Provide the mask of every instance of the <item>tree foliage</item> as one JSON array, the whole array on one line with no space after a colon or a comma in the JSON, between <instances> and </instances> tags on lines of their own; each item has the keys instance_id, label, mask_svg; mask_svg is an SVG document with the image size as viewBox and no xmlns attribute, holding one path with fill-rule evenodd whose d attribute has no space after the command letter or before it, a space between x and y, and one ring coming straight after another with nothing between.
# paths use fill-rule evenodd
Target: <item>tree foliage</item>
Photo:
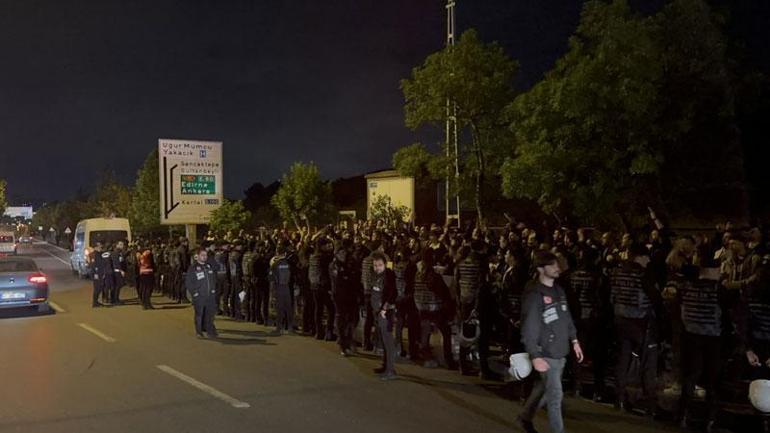
<instances>
[{"instance_id":1,"label":"tree foliage","mask_svg":"<svg viewBox=\"0 0 770 433\"><path fill-rule=\"evenodd\" d=\"M395 226L400 223L408 221L411 215L411 210L407 207L402 205L398 206L393 203L391 197L387 195L378 195L371 204L370 209L370 218L375 221L382 221L388 226Z\"/></svg>"},{"instance_id":2,"label":"tree foliage","mask_svg":"<svg viewBox=\"0 0 770 433\"><path fill-rule=\"evenodd\" d=\"M251 212L246 209L242 201L233 201L225 199L222 205L211 212L210 229L216 232L222 233L233 232L237 233L240 230L244 228L251 218Z\"/></svg>"},{"instance_id":3,"label":"tree foliage","mask_svg":"<svg viewBox=\"0 0 770 433\"><path fill-rule=\"evenodd\" d=\"M138 170L129 212L129 216L133 230L138 233L162 233L163 227L160 223L159 169L157 149L154 149L146 158L142 167Z\"/></svg>"},{"instance_id":4,"label":"tree foliage","mask_svg":"<svg viewBox=\"0 0 770 433\"><path fill-rule=\"evenodd\" d=\"M654 16L636 16L624 0L608 2L593 0L585 4L576 34L569 39L569 50L544 79L527 92L518 96L508 108L515 145L501 170L504 193L508 196L536 199L547 212L564 209L584 219L598 222L619 215L625 224L629 214L635 214L648 205L656 206L674 202L687 189L713 180L700 168L721 161L716 155L735 156L729 76L721 31L703 0L675 0ZM721 174L727 177L740 176L731 163L728 171Z\"/></svg>"},{"instance_id":5,"label":"tree foliage","mask_svg":"<svg viewBox=\"0 0 770 433\"><path fill-rule=\"evenodd\" d=\"M471 196L478 215L478 224L483 220L484 191L496 190L494 181L499 169L501 143L508 134L504 120L504 109L514 95L513 80L519 65L507 56L497 43L484 44L473 29L462 34L457 43L427 57L423 64L413 69L411 78L402 80L401 88L405 97L405 121L407 126L414 129L427 125L443 128L447 113L447 101L449 97L457 107L456 118L461 138L465 131L470 138L469 143L461 145L460 162L463 179L458 186L471 185L471 190L460 190L461 195ZM402 174L412 173L429 174L435 177L445 177L450 171L448 161L445 156L446 142L439 154L430 154L422 145L413 145L398 152L394 157L394 164Z\"/></svg>"},{"instance_id":6,"label":"tree foliage","mask_svg":"<svg viewBox=\"0 0 770 433\"><path fill-rule=\"evenodd\" d=\"M4 213L7 207L6 191L7 183L4 179L0 179L0 215L1 217Z\"/></svg>"},{"instance_id":7,"label":"tree foliage","mask_svg":"<svg viewBox=\"0 0 770 433\"><path fill-rule=\"evenodd\" d=\"M309 228L314 220L322 219L328 215L331 204L331 187L329 183L322 180L317 166L313 162L306 164L297 161L290 168L289 172L282 177L281 186L271 200L272 204L277 208L284 220L292 222L298 230L304 226Z\"/></svg>"}]
</instances>

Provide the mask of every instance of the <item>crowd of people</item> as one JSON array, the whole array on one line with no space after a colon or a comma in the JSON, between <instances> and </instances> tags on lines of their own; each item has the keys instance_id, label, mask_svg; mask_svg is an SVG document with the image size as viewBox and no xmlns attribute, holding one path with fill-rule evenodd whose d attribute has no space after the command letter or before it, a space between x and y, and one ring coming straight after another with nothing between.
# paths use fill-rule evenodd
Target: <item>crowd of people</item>
<instances>
[{"instance_id":1,"label":"crowd of people","mask_svg":"<svg viewBox=\"0 0 770 433\"><path fill-rule=\"evenodd\" d=\"M336 343L342 356L352 356L359 350L383 355L383 365L379 372L385 381L396 377L394 362L398 356L432 368L440 366L492 380L503 378L492 360L523 352L541 360L538 351L553 341L533 340L527 335L526 322L534 320L547 326L561 314L572 319L581 351L566 358L565 381L575 391L598 402L612 402L619 410L640 411L654 418L662 413L658 398L664 388L680 393L676 419L684 426L692 426L695 417L711 432L722 400L733 398L726 384L745 384L749 379L770 378L770 240L761 227L737 227L728 222L711 233L673 233L651 212L649 226L636 232L618 233L587 228L572 229L511 223L496 229L401 225L397 227L369 221L293 231L282 229L208 235L194 248L183 238L170 241L139 239L130 244L96 245L91 259L95 306L120 303L120 286L135 285L142 307L152 309L151 294L156 291L181 303L192 302L196 311L195 329L199 337L216 338L215 314L274 327L277 333L293 332ZM527 292L552 261L557 265L551 278L565 293L563 310L549 309L551 295L543 295L537 311L527 304ZM706 412L702 417L694 416L693 401L698 386L705 391ZM431 337L441 334L441 350L432 350ZM638 385L642 392L630 392L630 385ZM360 339L354 330L362 327Z\"/></svg>"}]
</instances>

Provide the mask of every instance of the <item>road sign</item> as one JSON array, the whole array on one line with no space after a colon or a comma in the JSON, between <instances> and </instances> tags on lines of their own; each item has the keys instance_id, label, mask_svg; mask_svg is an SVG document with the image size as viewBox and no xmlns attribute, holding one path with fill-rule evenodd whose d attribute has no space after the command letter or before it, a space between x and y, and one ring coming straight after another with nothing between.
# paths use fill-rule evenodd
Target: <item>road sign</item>
<instances>
[{"instance_id":1,"label":"road sign","mask_svg":"<svg viewBox=\"0 0 770 433\"><path fill-rule=\"evenodd\" d=\"M38 231L42 232L44 229L44 227L42 226L38 226Z\"/></svg>"},{"instance_id":2,"label":"road sign","mask_svg":"<svg viewBox=\"0 0 770 433\"><path fill-rule=\"evenodd\" d=\"M49 227L49 232L55 232L55 230L52 226L50 229Z\"/></svg>"},{"instance_id":3,"label":"road sign","mask_svg":"<svg viewBox=\"0 0 770 433\"><path fill-rule=\"evenodd\" d=\"M68 227L67 227L64 232L66 234L71 234L72 232L70 228Z\"/></svg>"},{"instance_id":4,"label":"road sign","mask_svg":"<svg viewBox=\"0 0 770 433\"><path fill-rule=\"evenodd\" d=\"M212 211L222 205L223 195L222 142L192 140L160 139L158 144L160 193L160 224L204 224L210 221Z\"/></svg>"}]
</instances>

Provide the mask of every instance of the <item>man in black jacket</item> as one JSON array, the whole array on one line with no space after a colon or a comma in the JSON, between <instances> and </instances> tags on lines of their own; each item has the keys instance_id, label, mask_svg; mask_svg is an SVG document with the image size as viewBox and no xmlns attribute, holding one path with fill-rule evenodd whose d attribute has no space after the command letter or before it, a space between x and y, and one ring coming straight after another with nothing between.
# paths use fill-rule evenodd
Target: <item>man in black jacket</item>
<instances>
[{"instance_id":1,"label":"man in black jacket","mask_svg":"<svg viewBox=\"0 0 770 433\"><path fill-rule=\"evenodd\" d=\"M209 338L217 338L217 333L214 323L214 319L217 307L216 303L217 289L217 277L215 271L208 262L208 258L207 251L203 248L199 248L195 257L195 261L188 269L185 276L185 287L191 298L195 313L195 329L198 337L203 337L204 330Z\"/></svg>"},{"instance_id":2,"label":"man in black jacket","mask_svg":"<svg viewBox=\"0 0 770 433\"><path fill-rule=\"evenodd\" d=\"M371 254L373 271L371 285L371 291L370 304L373 312L376 316L377 326L380 332L384 350L382 367L375 371L382 374L381 379L386 381L396 379L395 365L396 349L393 334L394 313L397 296L396 279L394 271L386 268L387 259L384 253L376 251Z\"/></svg>"},{"instance_id":3,"label":"man in black jacket","mask_svg":"<svg viewBox=\"0 0 770 433\"><path fill-rule=\"evenodd\" d=\"M522 342L530 356L534 368L539 374L539 380L534 387L519 418L520 425L525 432L530 433L536 432L532 423L535 414L542 400L547 406L550 426L553 433L564 433L562 414L562 374L571 345L579 364L583 359L582 349L577 339L575 327L569 309L565 291L554 281L559 277L560 271L557 257L549 252L541 251L535 254L534 263L538 273L537 280L529 282L524 290L521 327Z\"/></svg>"}]
</instances>

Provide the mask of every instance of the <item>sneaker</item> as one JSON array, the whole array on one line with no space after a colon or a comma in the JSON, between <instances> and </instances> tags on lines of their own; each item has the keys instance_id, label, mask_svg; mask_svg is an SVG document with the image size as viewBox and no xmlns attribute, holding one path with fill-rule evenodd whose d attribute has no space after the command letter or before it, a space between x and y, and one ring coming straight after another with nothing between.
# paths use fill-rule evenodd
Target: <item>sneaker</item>
<instances>
[{"instance_id":1,"label":"sneaker","mask_svg":"<svg viewBox=\"0 0 770 433\"><path fill-rule=\"evenodd\" d=\"M517 423L522 430L526 433L538 433L534 426L532 422L523 419L519 416L518 418L517 416Z\"/></svg>"},{"instance_id":2,"label":"sneaker","mask_svg":"<svg viewBox=\"0 0 770 433\"><path fill-rule=\"evenodd\" d=\"M397 379L398 377L396 373L394 372L387 372L389 373L384 373L380 378L380 380L384 381L388 381Z\"/></svg>"}]
</instances>

